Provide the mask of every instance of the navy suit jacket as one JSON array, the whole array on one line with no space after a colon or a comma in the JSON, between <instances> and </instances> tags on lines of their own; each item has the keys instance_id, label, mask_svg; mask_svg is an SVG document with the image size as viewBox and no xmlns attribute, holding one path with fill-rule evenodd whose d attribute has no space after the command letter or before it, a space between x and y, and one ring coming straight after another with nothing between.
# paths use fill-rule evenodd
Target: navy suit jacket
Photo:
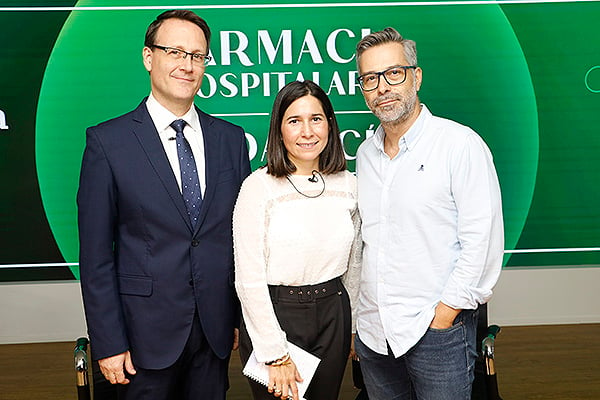
<instances>
[{"instance_id":1,"label":"navy suit jacket","mask_svg":"<svg viewBox=\"0 0 600 400\"><path fill-rule=\"evenodd\" d=\"M225 358L230 354L233 341L233 331L239 317L239 306L234 290L232 228L232 212L241 183L251 171L244 133L241 128L197 110L204 138L206 174L206 187L198 224L193 230L177 182L144 100L134 111L88 129L77 198L79 223L81 285L92 351L96 360L130 350L135 366L152 369L164 368L173 364L181 354L190 332L196 309L208 342L218 357Z\"/></svg>"}]
</instances>

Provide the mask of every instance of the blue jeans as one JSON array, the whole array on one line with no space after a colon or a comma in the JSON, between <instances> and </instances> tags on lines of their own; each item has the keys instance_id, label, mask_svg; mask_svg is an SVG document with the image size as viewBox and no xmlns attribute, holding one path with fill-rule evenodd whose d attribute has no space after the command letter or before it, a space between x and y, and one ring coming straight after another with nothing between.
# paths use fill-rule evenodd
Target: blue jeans
<instances>
[{"instance_id":1,"label":"blue jeans","mask_svg":"<svg viewBox=\"0 0 600 400\"><path fill-rule=\"evenodd\" d=\"M441 330L429 328L417 344L401 357L395 358L388 345L388 354L384 355L374 352L361 342L357 334L355 340L355 348L360 360L360 364L368 394L370 400L470 400L476 356L476 342L477 310L463 310L456 318L452 327Z\"/></svg>"}]
</instances>

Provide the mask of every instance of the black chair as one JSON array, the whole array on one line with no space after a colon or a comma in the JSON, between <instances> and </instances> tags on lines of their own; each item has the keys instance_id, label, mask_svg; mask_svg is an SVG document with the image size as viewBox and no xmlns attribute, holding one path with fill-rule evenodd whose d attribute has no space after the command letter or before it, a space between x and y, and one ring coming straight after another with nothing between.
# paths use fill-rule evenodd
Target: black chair
<instances>
[{"instance_id":1,"label":"black chair","mask_svg":"<svg viewBox=\"0 0 600 400\"><path fill-rule=\"evenodd\" d=\"M77 384L78 400L91 400L92 397L95 400L117 400L121 397L119 385L113 385L105 379L101 372L97 361L88 362L88 347L89 341L85 336L77 339L75 350L75 368L77 380ZM89 384L89 368L91 364L92 388Z\"/></svg>"},{"instance_id":2,"label":"black chair","mask_svg":"<svg viewBox=\"0 0 600 400\"><path fill-rule=\"evenodd\" d=\"M497 379L494 362L495 344L495 338L500 331L500 327L496 325L488 326L487 337L482 340L482 355L484 359L486 368L485 383L488 400L502 400L499 394Z\"/></svg>"},{"instance_id":3,"label":"black chair","mask_svg":"<svg viewBox=\"0 0 600 400\"><path fill-rule=\"evenodd\" d=\"M90 400L90 391L88 377L88 370L87 349L89 341L86 337L77 338L74 354L74 360L76 375L76 382L78 397L79 400Z\"/></svg>"},{"instance_id":4,"label":"black chair","mask_svg":"<svg viewBox=\"0 0 600 400\"><path fill-rule=\"evenodd\" d=\"M494 325L488 326L488 313L487 304L479 305L479 312L477 332L477 351L479 355L475 367L475 373L471 400L502 400L499 394L498 389L497 378L494 365L495 339L500 330L500 326Z\"/></svg>"}]
</instances>

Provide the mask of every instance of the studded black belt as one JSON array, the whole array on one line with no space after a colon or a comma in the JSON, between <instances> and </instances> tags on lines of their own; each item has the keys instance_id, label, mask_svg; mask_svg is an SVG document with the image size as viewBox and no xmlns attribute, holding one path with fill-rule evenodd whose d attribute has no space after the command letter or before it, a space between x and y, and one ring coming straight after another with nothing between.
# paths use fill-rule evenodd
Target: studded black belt
<instances>
[{"instance_id":1,"label":"studded black belt","mask_svg":"<svg viewBox=\"0 0 600 400\"><path fill-rule=\"evenodd\" d=\"M306 302L311 302L317 299L333 295L341 295L343 287L340 276L329 281L313 285L295 286L273 285L268 286L272 301L275 303L280 300L287 301L296 301L301 303Z\"/></svg>"}]
</instances>

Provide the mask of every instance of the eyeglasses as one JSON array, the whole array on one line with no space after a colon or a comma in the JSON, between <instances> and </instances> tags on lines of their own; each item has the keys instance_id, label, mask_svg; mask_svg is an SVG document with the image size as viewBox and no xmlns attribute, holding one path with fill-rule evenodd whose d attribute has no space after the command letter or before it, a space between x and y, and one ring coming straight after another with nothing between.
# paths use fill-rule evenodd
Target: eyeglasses
<instances>
[{"instance_id":1,"label":"eyeglasses","mask_svg":"<svg viewBox=\"0 0 600 400\"><path fill-rule=\"evenodd\" d=\"M406 70L416 68L416 66L393 66L383 71L364 74L357 77L357 81L364 92L365 91L372 91L378 88L381 76L383 76L388 85L399 85L406 81Z\"/></svg>"},{"instance_id":2,"label":"eyeglasses","mask_svg":"<svg viewBox=\"0 0 600 400\"><path fill-rule=\"evenodd\" d=\"M151 45L151 47L160 49L164 51L169 57L175 60L184 59L189 55L194 63L205 66L211 61L212 57L201 53L196 53L188 52L184 50L176 48L164 46L156 45Z\"/></svg>"}]
</instances>

